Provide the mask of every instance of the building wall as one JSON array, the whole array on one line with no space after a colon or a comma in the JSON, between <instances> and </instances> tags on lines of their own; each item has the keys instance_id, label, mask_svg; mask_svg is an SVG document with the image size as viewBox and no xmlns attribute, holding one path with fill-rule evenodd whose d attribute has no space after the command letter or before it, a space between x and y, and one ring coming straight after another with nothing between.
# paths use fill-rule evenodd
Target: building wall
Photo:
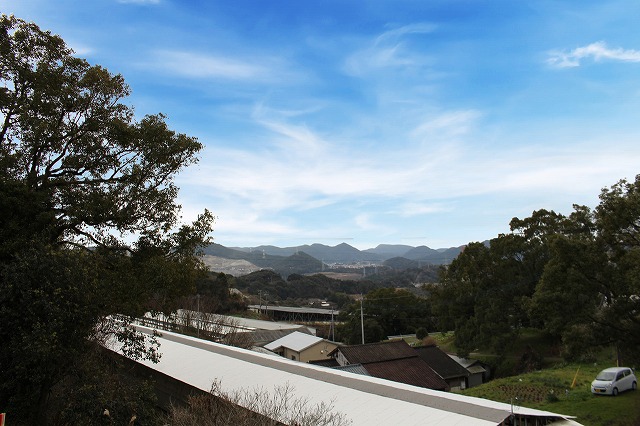
<instances>
[{"instance_id":1,"label":"building wall","mask_svg":"<svg viewBox=\"0 0 640 426\"><path fill-rule=\"evenodd\" d=\"M338 346L336 344L326 341L322 341L300 352L287 348L281 348L283 349L277 353L283 357L297 361L306 362L325 359L329 358L328 354Z\"/></svg>"},{"instance_id":2,"label":"building wall","mask_svg":"<svg viewBox=\"0 0 640 426\"><path fill-rule=\"evenodd\" d=\"M466 382L464 377L457 377L459 378L454 378L446 380L446 381L449 386L451 391L459 390L463 390L467 387Z\"/></svg>"},{"instance_id":3,"label":"building wall","mask_svg":"<svg viewBox=\"0 0 640 426\"><path fill-rule=\"evenodd\" d=\"M336 344L326 341L322 341L308 348L301 353L300 354L300 361L304 362L308 362L314 360L321 360L329 358L329 353L334 350L337 346Z\"/></svg>"},{"instance_id":4,"label":"building wall","mask_svg":"<svg viewBox=\"0 0 640 426\"><path fill-rule=\"evenodd\" d=\"M477 373L475 374L471 374L468 378L468 387L473 387L481 385L483 382L483 377L482 373Z\"/></svg>"},{"instance_id":5,"label":"building wall","mask_svg":"<svg viewBox=\"0 0 640 426\"><path fill-rule=\"evenodd\" d=\"M337 351L336 357L335 357L340 366L344 366L349 365L349 363L346 358L341 351Z\"/></svg>"},{"instance_id":6,"label":"building wall","mask_svg":"<svg viewBox=\"0 0 640 426\"><path fill-rule=\"evenodd\" d=\"M283 348L281 355L286 358L291 360L300 361L300 353L296 351L292 350L288 348Z\"/></svg>"}]
</instances>

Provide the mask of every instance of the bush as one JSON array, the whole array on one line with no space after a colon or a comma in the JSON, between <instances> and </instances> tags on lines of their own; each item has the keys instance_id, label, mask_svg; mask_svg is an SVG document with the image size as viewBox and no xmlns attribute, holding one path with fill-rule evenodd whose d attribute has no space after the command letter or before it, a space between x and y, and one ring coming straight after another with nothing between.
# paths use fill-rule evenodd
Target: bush
<instances>
[{"instance_id":1,"label":"bush","mask_svg":"<svg viewBox=\"0 0 640 426\"><path fill-rule=\"evenodd\" d=\"M428 332L426 328L422 327L421 327L416 330L416 338L420 340L422 340L428 336Z\"/></svg>"},{"instance_id":2,"label":"bush","mask_svg":"<svg viewBox=\"0 0 640 426\"><path fill-rule=\"evenodd\" d=\"M547 402L552 403L558 402L559 400L558 396L552 391L550 391L547 395Z\"/></svg>"},{"instance_id":3,"label":"bush","mask_svg":"<svg viewBox=\"0 0 640 426\"><path fill-rule=\"evenodd\" d=\"M220 382L214 382L209 394L189 398L188 407L173 407L168 418L172 426L190 426L194 425L205 426L246 426L258 424L270 426L285 424L304 426L345 426L352 423L341 413L333 412L333 404L321 403L314 405L305 399L297 399L293 394L295 389L288 384L281 386L276 386L272 392L262 389L247 389L231 394L227 393L221 389Z\"/></svg>"}]
</instances>

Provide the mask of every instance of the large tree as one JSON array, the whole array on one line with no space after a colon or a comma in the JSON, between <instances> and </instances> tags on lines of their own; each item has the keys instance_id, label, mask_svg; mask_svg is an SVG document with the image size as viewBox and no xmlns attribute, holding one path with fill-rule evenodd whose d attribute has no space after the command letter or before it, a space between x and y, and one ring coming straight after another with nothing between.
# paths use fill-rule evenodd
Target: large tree
<instances>
[{"instance_id":1,"label":"large tree","mask_svg":"<svg viewBox=\"0 0 640 426\"><path fill-rule=\"evenodd\" d=\"M638 362L637 348L640 344L640 175L632 182L623 179L611 187L602 190L599 205L593 210L580 206L575 206L575 211L571 216L575 232L555 236L551 244L552 256L537 287L532 304L532 314L542 318L546 329L563 340L567 355L572 357L587 353L590 348L606 345L615 345L627 361Z\"/></svg>"},{"instance_id":2,"label":"large tree","mask_svg":"<svg viewBox=\"0 0 640 426\"><path fill-rule=\"evenodd\" d=\"M12 422L42 424L49 399L89 351L111 336L120 341L130 356L157 358L156 348L147 344L129 325L132 319L149 310L170 310L176 297L189 292L204 269L195 252L207 241L213 218L206 210L193 224L180 224L174 177L181 169L195 162L202 145L195 139L169 129L162 114L136 120L133 109L121 102L130 92L122 77L74 56L63 40L31 23L3 15L0 19L0 264L0 342L0 410L13 414ZM109 401L95 401L97 407Z\"/></svg>"},{"instance_id":3,"label":"large tree","mask_svg":"<svg viewBox=\"0 0 640 426\"><path fill-rule=\"evenodd\" d=\"M457 347L460 355L467 355L476 348L488 348L499 354L504 354L510 341L516 336L521 328L531 324L527 308L549 257L548 240L552 235L565 232L568 223L565 217L552 211L541 210L533 212L531 217L523 219L513 218L510 224L512 233L499 235L488 244L472 243L443 271L440 284L431 287L434 312L437 316L442 330L455 330Z\"/></svg>"}]
</instances>

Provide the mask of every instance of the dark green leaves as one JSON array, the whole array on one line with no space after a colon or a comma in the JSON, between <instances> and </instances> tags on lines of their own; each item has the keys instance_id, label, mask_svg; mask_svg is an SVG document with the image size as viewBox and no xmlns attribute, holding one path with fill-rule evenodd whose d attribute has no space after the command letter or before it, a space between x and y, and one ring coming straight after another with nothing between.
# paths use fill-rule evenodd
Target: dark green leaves
<instances>
[{"instance_id":1,"label":"dark green leaves","mask_svg":"<svg viewBox=\"0 0 640 426\"><path fill-rule=\"evenodd\" d=\"M121 102L130 92L122 77L74 56L62 39L21 20L3 15L0 19L0 225L0 300L1 328L0 412L8 409L20 421L43 424L50 390L56 386L63 396L66 385L82 386L82 382L67 380L79 368L84 356L108 339L115 338L132 358L157 359L156 347L128 325L144 312L175 309L177 297L190 293L205 270L195 252L207 242L214 217L206 211L192 224L180 224L175 174L195 162L202 145L194 138L170 130L162 113L135 120L132 108ZM86 401L65 400L66 414L87 408Z\"/></svg>"}]
</instances>

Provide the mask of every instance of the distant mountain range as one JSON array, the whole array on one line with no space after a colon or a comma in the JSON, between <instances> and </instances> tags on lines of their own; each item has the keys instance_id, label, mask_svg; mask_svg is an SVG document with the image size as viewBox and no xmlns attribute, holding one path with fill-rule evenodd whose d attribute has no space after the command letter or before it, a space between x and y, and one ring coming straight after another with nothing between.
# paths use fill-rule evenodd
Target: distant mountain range
<instances>
[{"instance_id":1,"label":"distant mountain range","mask_svg":"<svg viewBox=\"0 0 640 426\"><path fill-rule=\"evenodd\" d=\"M415 247L406 245L397 245L381 244L376 247L361 251L345 243L334 246L329 246L318 243L314 244L283 248L267 245L250 248L244 248L234 247L233 250L245 252L255 252L264 253L268 255L283 256L287 257L297 253L302 252L326 263L380 262L397 257L403 257L410 260L421 261L437 264L450 263L461 251L464 246L445 249L432 249L426 246Z\"/></svg>"},{"instance_id":2,"label":"distant mountain range","mask_svg":"<svg viewBox=\"0 0 640 426\"><path fill-rule=\"evenodd\" d=\"M395 268L403 265L403 269L409 267L419 267L420 263L437 265L448 264L459 255L465 246L442 249L432 249L426 246L417 246L381 244L374 248L361 251L345 243L334 246L329 246L321 244L304 245L284 248L268 245L253 247L226 247L219 244L212 244L204 249L204 254L221 258L235 260L245 260L261 268L269 268L286 275L293 273L306 273L322 271L324 265L338 264L345 265L364 263L389 266Z\"/></svg>"}]
</instances>

